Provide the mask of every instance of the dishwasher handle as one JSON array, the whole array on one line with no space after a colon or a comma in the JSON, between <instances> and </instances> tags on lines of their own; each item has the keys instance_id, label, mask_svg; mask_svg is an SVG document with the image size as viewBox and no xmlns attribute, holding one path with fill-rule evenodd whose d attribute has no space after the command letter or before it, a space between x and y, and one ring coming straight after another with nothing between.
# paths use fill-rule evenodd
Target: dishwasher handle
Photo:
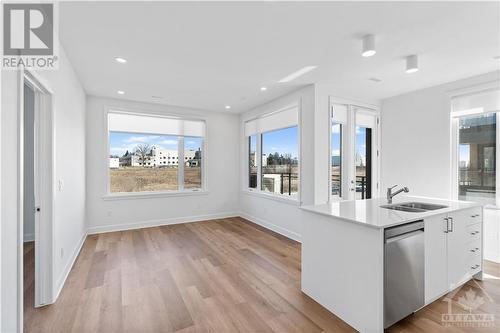
<instances>
[{"instance_id":1,"label":"dishwasher handle","mask_svg":"<svg viewBox=\"0 0 500 333\"><path fill-rule=\"evenodd\" d=\"M386 238L386 244L387 244L398 241L404 239L414 236L416 236L424 232L423 228L418 230L412 231L394 236L390 238Z\"/></svg>"}]
</instances>

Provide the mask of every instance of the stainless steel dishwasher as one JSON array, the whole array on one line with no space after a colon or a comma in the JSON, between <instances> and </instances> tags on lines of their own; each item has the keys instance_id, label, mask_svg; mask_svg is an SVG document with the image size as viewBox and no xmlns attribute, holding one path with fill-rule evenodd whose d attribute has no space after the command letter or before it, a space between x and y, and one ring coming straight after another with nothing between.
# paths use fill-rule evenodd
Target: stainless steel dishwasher
<instances>
[{"instance_id":1,"label":"stainless steel dishwasher","mask_svg":"<svg viewBox=\"0 0 500 333\"><path fill-rule=\"evenodd\" d=\"M425 281L424 268L424 221L418 221L402 225L385 229L384 234L385 243L384 266L384 328L388 327L424 306L424 285Z\"/></svg>"}]
</instances>

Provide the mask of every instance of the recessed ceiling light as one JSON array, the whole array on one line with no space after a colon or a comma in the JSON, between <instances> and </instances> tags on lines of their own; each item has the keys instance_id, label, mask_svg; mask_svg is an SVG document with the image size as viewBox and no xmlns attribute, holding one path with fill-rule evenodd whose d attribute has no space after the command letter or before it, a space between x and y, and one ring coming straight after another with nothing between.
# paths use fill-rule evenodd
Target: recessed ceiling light
<instances>
[{"instance_id":1,"label":"recessed ceiling light","mask_svg":"<svg viewBox=\"0 0 500 333\"><path fill-rule=\"evenodd\" d=\"M416 55L409 55L411 56L406 57L406 73L414 73L418 71L419 70L418 65L418 56Z\"/></svg>"},{"instance_id":2,"label":"recessed ceiling light","mask_svg":"<svg viewBox=\"0 0 500 333\"><path fill-rule=\"evenodd\" d=\"M289 82L311 71L317 68L317 66L306 66L291 74L285 77L278 81L280 83L284 83Z\"/></svg>"},{"instance_id":3,"label":"recessed ceiling light","mask_svg":"<svg viewBox=\"0 0 500 333\"><path fill-rule=\"evenodd\" d=\"M225 109L231 109L231 106L227 105L226 104Z\"/></svg>"},{"instance_id":4,"label":"recessed ceiling light","mask_svg":"<svg viewBox=\"0 0 500 333\"><path fill-rule=\"evenodd\" d=\"M267 87L264 86L259 89L262 91L267 91Z\"/></svg>"},{"instance_id":5,"label":"recessed ceiling light","mask_svg":"<svg viewBox=\"0 0 500 333\"><path fill-rule=\"evenodd\" d=\"M376 54L375 45L375 39L374 35L370 34L363 36L362 43L362 56L367 57L368 57L372 56Z\"/></svg>"},{"instance_id":6,"label":"recessed ceiling light","mask_svg":"<svg viewBox=\"0 0 500 333\"><path fill-rule=\"evenodd\" d=\"M382 80L378 78L374 77L370 78L369 79L369 80L377 83L380 83Z\"/></svg>"},{"instance_id":7,"label":"recessed ceiling light","mask_svg":"<svg viewBox=\"0 0 500 333\"><path fill-rule=\"evenodd\" d=\"M117 94L122 95L126 94L125 93L124 91L120 90L119 91L118 89Z\"/></svg>"},{"instance_id":8,"label":"recessed ceiling light","mask_svg":"<svg viewBox=\"0 0 500 333\"><path fill-rule=\"evenodd\" d=\"M126 59L119 57L115 57L115 61L119 63L126 63L127 61Z\"/></svg>"}]
</instances>

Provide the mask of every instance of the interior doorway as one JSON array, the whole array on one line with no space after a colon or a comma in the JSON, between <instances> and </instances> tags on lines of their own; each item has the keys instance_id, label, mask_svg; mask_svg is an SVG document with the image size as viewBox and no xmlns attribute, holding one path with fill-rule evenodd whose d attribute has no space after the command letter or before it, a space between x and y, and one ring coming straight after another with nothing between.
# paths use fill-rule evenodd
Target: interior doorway
<instances>
[{"instance_id":1,"label":"interior doorway","mask_svg":"<svg viewBox=\"0 0 500 333\"><path fill-rule=\"evenodd\" d=\"M31 73L26 71L23 75L21 88L20 129L20 154L21 158L20 171L22 175L20 184L22 221L20 228L20 237L23 241L22 252L19 259L22 272L20 276L22 289L22 295L20 301L23 311L23 324L25 328L35 308L53 303L53 277L52 273L53 243L52 235L53 227L53 209L54 205L53 194L53 141L53 121L52 92Z\"/></svg>"}]
</instances>

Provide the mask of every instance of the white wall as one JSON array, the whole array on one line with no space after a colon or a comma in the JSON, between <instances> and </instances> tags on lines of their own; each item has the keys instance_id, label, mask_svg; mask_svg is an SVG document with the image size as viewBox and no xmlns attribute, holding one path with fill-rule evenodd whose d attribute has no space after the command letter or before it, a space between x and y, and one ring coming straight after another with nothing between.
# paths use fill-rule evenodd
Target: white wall
<instances>
[{"instance_id":1,"label":"white wall","mask_svg":"<svg viewBox=\"0 0 500 333\"><path fill-rule=\"evenodd\" d=\"M34 74L53 92L55 118L54 122L56 135L55 150L56 158L55 173L56 179L64 180L64 188L55 194L54 231L55 252L53 265L54 289L51 293L56 294L72 264L74 256L85 233L85 97L84 92L62 47L60 47L59 69L55 71L40 71ZM22 313L18 299L18 293L22 285L18 285L19 279L22 275L17 264L18 254L23 240L18 231L18 180L20 176L18 160L18 141L19 131L18 118L20 106L21 86L18 71L2 71L1 150L3 155L7 153L8 159L3 158L1 168L1 222L1 285L2 289L0 327L0 332L16 332L18 328L18 318ZM71 154L71 161L65 158Z\"/></svg>"},{"instance_id":2,"label":"white wall","mask_svg":"<svg viewBox=\"0 0 500 333\"><path fill-rule=\"evenodd\" d=\"M251 119L270 112L275 111L296 102L300 104L300 136L301 140L300 149L300 183L299 188L302 204L313 204L315 195L314 176L314 133L315 87L311 85L304 88L248 111L242 114L240 118L240 135L238 139L240 146L240 159L241 163L240 174L241 183L240 190L240 214L249 220L296 240L300 240L302 228L298 212L299 202L291 200L275 198L265 194L250 192L246 189L247 183L243 180L247 178L246 172L247 154L246 139L243 132L244 122Z\"/></svg>"},{"instance_id":3,"label":"white wall","mask_svg":"<svg viewBox=\"0 0 500 333\"><path fill-rule=\"evenodd\" d=\"M238 145L239 132L238 121L238 116L228 113L210 112L156 104L150 104L114 99L107 99L91 96L87 97L87 212L89 233L94 233L115 230L122 230L130 228L233 216L237 215L238 209ZM208 193L204 194L124 199L105 199L107 188L107 149L105 145L107 133L104 120L105 107L112 107L136 111L143 111L151 113L184 115L206 119L207 123L207 170L207 183Z\"/></svg>"},{"instance_id":4,"label":"white wall","mask_svg":"<svg viewBox=\"0 0 500 333\"><path fill-rule=\"evenodd\" d=\"M381 123L381 173L382 195L386 187L397 184L409 187L411 194L450 199L452 195L451 182L451 146L450 99L448 92L500 79L500 71L493 72L425 89L386 99L382 102ZM488 221L485 225L489 227L484 234L493 234L494 237L485 242L485 254L498 252L498 227L489 229L500 222L500 212L496 211L485 214L485 219L497 215L496 222Z\"/></svg>"}]
</instances>

